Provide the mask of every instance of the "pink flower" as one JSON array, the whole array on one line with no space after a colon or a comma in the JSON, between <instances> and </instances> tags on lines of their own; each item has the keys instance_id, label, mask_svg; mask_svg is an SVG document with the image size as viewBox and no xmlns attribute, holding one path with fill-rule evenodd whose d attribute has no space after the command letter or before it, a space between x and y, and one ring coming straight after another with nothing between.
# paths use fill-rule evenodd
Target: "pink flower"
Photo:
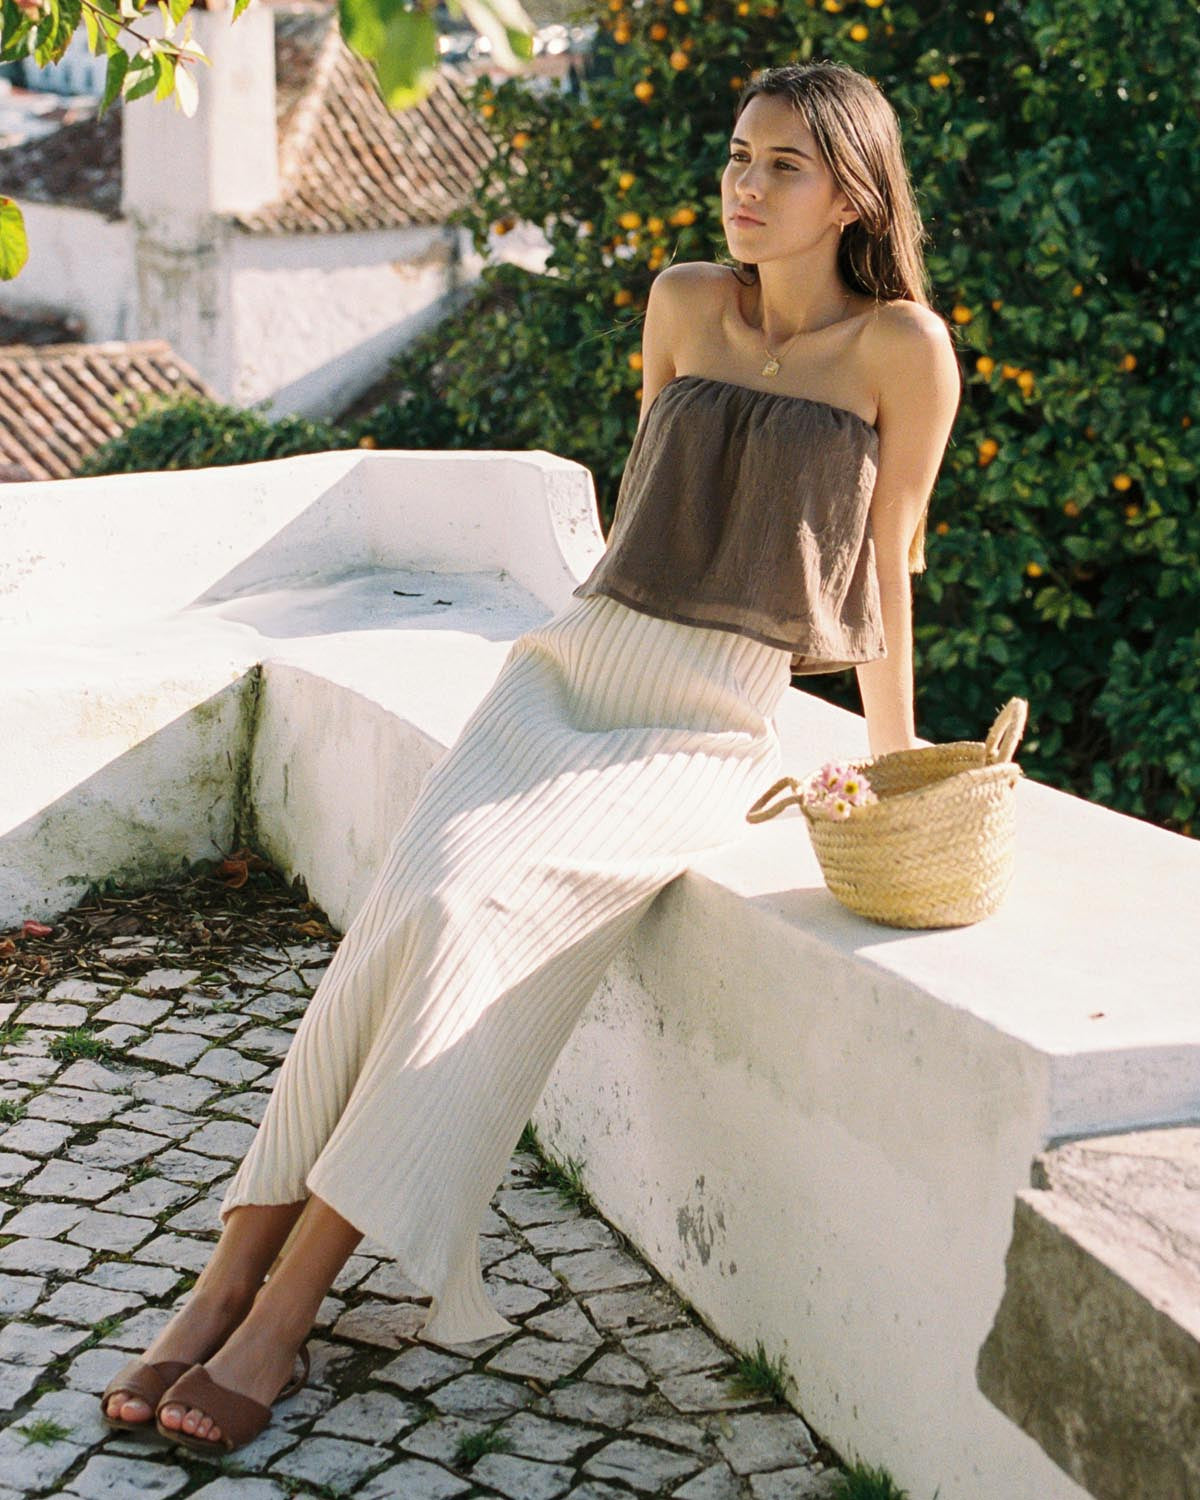
<instances>
[{"instance_id":1,"label":"pink flower","mask_svg":"<svg viewBox=\"0 0 1200 1500\"><path fill-rule=\"evenodd\" d=\"M861 770L836 762L829 762L809 777L802 791L803 803L810 808L814 815L843 819L849 817L852 809L878 800L877 794L871 789L867 777Z\"/></svg>"}]
</instances>

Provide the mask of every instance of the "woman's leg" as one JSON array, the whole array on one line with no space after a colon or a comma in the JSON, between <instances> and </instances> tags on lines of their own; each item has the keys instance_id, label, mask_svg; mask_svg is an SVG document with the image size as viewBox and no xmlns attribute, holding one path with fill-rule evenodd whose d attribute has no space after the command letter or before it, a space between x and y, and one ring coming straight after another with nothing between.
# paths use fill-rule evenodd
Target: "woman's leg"
<instances>
[{"instance_id":1,"label":"woman's leg","mask_svg":"<svg viewBox=\"0 0 1200 1500\"><path fill-rule=\"evenodd\" d=\"M199 1275L183 1307L169 1320L142 1356L149 1363L165 1360L202 1361L216 1350L248 1312L274 1260L304 1208L304 1200L291 1204L241 1207L230 1215L212 1255ZM118 1391L106 1402L108 1415L134 1422L149 1421L151 1414L146 1402Z\"/></svg>"},{"instance_id":2,"label":"woman's leg","mask_svg":"<svg viewBox=\"0 0 1200 1500\"><path fill-rule=\"evenodd\" d=\"M204 1367L216 1382L270 1406L291 1374L297 1352L311 1330L322 1301L362 1234L314 1194L300 1215L291 1244L267 1282L259 1290L248 1313ZM218 1438L221 1430L205 1412L170 1402L160 1412L163 1425L205 1438ZM230 1225L248 1210L244 1206L230 1213Z\"/></svg>"}]
</instances>

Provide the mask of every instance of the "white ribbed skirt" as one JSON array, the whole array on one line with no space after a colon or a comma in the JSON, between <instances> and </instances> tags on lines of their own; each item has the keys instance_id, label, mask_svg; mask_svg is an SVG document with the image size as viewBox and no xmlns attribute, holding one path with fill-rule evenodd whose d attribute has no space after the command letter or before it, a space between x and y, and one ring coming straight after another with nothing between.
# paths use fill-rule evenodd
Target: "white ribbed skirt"
<instances>
[{"instance_id":1,"label":"white ribbed skirt","mask_svg":"<svg viewBox=\"0 0 1200 1500\"><path fill-rule=\"evenodd\" d=\"M389 1250L405 1276L433 1298L420 1338L453 1345L514 1330L485 1295L478 1241L480 1223L558 1056L612 959L658 892L700 853L746 835L746 809L780 773L775 711L790 680L790 653L726 630L671 623L599 595L580 599L515 641L494 684L472 713L456 743L431 770L302 1017L249 1151L229 1184L219 1210L222 1222L237 1205L295 1202L315 1193L364 1234Z\"/></svg>"}]
</instances>

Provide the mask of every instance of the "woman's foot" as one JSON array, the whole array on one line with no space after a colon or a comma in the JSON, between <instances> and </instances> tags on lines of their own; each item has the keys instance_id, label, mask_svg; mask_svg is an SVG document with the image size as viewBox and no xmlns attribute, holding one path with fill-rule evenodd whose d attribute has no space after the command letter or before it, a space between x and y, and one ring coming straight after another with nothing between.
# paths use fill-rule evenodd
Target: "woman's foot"
<instances>
[{"instance_id":1,"label":"woman's foot","mask_svg":"<svg viewBox=\"0 0 1200 1500\"><path fill-rule=\"evenodd\" d=\"M248 1396L265 1406L271 1406L294 1371L297 1354L312 1328L280 1323L271 1313L267 1298L259 1300L213 1356L200 1362L215 1382L239 1394ZM205 1411L170 1401L159 1408L158 1417L162 1427L214 1441L221 1437L220 1426Z\"/></svg>"},{"instance_id":2,"label":"woman's foot","mask_svg":"<svg viewBox=\"0 0 1200 1500\"><path fill-rule=\"evenodd\" d=\"M147 1363L174 1360L196 1363L204 1361L220 1347L249 1312L255 1296L255 1290L239 1295L207 1292L197 1287L182 1308L174 1315L150 1344L142 1357ZM108 1400L104 1408L108 1416L132 1423L153 1425L153 1410L144 1400L129 1393L117 1391Z\"/></svg>"}]
</instances>

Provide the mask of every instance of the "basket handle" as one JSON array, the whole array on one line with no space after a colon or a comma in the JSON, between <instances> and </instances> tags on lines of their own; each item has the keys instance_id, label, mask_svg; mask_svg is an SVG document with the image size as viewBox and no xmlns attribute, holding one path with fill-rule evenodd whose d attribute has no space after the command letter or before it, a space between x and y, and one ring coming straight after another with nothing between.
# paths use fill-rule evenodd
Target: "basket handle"
<instances>
[{"instance_id":1,"label":"basket handle","mask_svg":"<svg viewBox=\"0 0 1200 1500\"><path fill-rule=\"evenodd\" d=\"M801 804L804 800L802 795L795 795L782 798L777 804L769 808L765 806L771 798L786 787L790 787L795 792L799 790L800 783L796 779L785 775L777 781L753 803L751 808L745 815L748 822L757 823L771 818L793 803Z\"/></svg>"},{"instance_id":2,"label":"basket handle","mask_svg":"<svg viewBox=\"0 0 1200 1500\"><path fill-rule=\"evenodd\" d=\"M1011 761L1016 747L1022 736L1027 719L1028 701L1018 696L1009 699L997 715L988 733L985 743L986 760L990 763Z\"/></svg>"}]
</instances>

